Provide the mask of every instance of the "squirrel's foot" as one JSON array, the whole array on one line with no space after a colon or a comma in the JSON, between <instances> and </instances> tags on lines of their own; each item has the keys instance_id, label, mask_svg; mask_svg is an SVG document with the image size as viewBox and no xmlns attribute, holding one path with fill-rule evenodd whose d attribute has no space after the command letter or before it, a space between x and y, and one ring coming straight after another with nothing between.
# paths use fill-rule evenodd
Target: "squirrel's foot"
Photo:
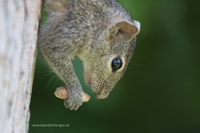
<instances>
[{"instance_id":1,"label":"squirrel's foot","mask_svg":"<svg viewBox=\"0 0 200 133\"><path fill-rule=\"evenodd\" d=\"M71 91L69 88L70 93L69 91L69 98L64 101L64 105L65 107L70 109L71 110L77 110L82 104L82 91L81 89L79 93L79 90L77 93L77 89L75 92L72 88Z\"/></svg>"}]
</instances>

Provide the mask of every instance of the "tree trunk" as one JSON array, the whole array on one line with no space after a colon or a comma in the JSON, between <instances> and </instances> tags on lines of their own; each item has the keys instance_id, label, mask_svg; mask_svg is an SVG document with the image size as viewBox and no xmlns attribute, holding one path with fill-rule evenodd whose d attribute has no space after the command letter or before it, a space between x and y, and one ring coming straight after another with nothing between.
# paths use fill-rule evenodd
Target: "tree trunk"
<instances>
[{"instance_id":1,"label":"tree trunk","mask_svg":"<svg viewBox=\"0 0 200 133\"><path fill-rule=\"evenodd\" d=\"M0 133L23 133L28 132L30 112L29 109L30 101L31 97L33 80L37 50L37 43L39 23L41 18L42 0L0 0L0 63Z\"/></svg>"}]
</instances>

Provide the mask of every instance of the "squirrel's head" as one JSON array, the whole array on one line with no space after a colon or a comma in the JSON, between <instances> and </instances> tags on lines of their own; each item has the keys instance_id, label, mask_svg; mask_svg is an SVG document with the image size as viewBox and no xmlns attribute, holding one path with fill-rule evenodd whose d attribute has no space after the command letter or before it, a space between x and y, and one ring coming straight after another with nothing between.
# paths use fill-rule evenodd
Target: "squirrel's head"
<instances>
[{"instance_id":1,"label":"squirrel's head","mask_svg":"<svg viewBox=\"0 0 200 133\"><path fill-rule=\"evenodd\" d=\"M132 22L128 22L124 20L122 21L116 22L107 28L107 29L100 33L97 33L99 38L95 39L92 43L91 47L87 47L86 54L84 51L84 58L82 58L84 66L84 77L87 83L88 84L92 86L92 90L97 93L97 98L99 99L103 99L107 98L109 94L120 79L123 75L128 65L128 64L132 57L133 52L135 48L136 42L136 35L139 33L140 29L140 23L136 21Z\"/></svg>"}]
</instances>

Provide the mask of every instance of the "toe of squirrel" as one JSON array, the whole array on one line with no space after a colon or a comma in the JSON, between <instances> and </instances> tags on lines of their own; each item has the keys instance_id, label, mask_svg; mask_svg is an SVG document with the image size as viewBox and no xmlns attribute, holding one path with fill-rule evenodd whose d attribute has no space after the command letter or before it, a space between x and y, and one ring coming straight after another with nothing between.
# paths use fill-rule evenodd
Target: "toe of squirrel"
<instances>
[{"instance_id":1,"label":"toe of squirrel","mask_svg":"<svg viewBox=\"0 0 200 133\"><path fill-rule=\"evenodd\" d=\"M57 98L64 99L68 99L69 98L69 94L68 89L64 86L60 86L62 87L57 88L55 92L54 93ZM82 101L84 102L88 102L90 99L90 97L87 93L83 92L82 93Z\"/></svg>"}]
</instances>

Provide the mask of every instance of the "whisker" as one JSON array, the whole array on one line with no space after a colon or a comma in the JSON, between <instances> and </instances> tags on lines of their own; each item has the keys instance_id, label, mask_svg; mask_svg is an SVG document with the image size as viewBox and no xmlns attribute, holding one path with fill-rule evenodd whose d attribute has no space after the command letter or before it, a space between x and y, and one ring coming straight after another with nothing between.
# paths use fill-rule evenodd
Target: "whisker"
<instances>
[{"instance_id":1,"label":"whisker","mask_svg":"<svg viewBox=\"0 0 200 133\"><path fill-rule=\"evenodd\" d=\"M53 87L57 84L60 79L57 79L55 83L54 83L52 87Z\"/></svg>"},{"instance_id":2,"label":"whisker","mask_svg":"<svg viewBox=\"0 0 200 133\"><path fill-rule=\"evenodd\" d=\"M53 79L55 76L56 75L52 76L52 77L49 81L46 87L48 88L48 87L50 83Z\"/></svg>"},{"instance_id":3,"label":"whisker","mask_svg":"<svg viewBox=\"0 0 200 133\"><path fill-rule=\"evenodd\" d=\"M52 75L52 74L48 72L49 73L44 74L44 76L48 76Z\"/></svg>"},{"instance_id":4,"label":"whisker","mask_svg":"<svg viewBox=\"0 0 200 133\"><path fill-rule=\"evenodd\" d=\"M92 94L93 94L93 93L92 89L89 89L89 93Z\"/></svg>"}]
</instances>

